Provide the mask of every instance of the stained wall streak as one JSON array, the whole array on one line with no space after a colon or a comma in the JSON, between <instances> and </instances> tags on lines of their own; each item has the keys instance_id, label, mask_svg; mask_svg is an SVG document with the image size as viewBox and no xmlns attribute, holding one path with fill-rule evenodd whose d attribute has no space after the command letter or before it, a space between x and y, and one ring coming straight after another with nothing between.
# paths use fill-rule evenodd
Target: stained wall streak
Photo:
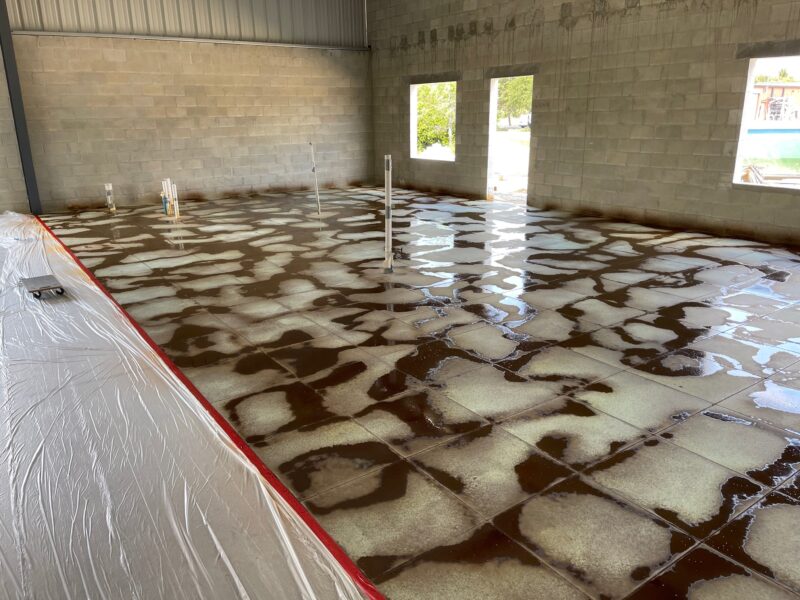
<instances>
[{"instance_id":1,"label":"stained wall streak","mask_svg":"<svg viewBox=\"0 0 800 600\"><path fill-rule=\"evenodd\" d=\"M800 39L800 2L793 0L620 0L587 1L539 0L524 3L508 0L369 0L368 16L372 62L376 169L383 154L392 153L398 184L481 195L486 189L491 68L535 64L533 145L529 185L529 203L597 213L669 226L693 228L766 239L797 241L800 206L796 192L763 191L734 187L732 182L749 62L736 56L742 45ZM409 78L451 71L460 73L457 125L457 158L455 163L421 161L409 159Z\"/></svg>"}]
</instances>

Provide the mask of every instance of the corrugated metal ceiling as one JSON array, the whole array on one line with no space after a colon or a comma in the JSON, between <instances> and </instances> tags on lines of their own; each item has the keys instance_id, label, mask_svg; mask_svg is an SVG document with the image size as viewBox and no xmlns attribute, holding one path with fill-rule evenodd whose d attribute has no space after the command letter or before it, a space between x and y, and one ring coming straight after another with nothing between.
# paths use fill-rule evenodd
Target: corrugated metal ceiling
<instances>
[{"instance_id":1,"label":"corrugated metal ceiling","mask_svg":"<svg viewBox=\"0 0 800 600\"><path fill-rule=\"evenodd\" d=\"M12 31L142 35L347 47L366 48L364 0L7 0Z\"/></svg>"}]
</instances>

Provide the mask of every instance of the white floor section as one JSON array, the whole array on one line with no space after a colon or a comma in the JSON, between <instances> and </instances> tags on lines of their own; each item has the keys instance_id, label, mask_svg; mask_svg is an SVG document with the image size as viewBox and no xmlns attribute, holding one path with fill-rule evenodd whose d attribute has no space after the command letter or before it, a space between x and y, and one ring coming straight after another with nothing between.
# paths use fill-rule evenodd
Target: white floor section
<instances>
[{"instance_id":1,"label":"white floor section","mask_svg":"<svg viewBox=\"0 0 800 600\"><path fill-rule=\"evenodd\" d=\"M313 533L266 482L119 311L33 218L6 213L0 216L0 564L0 598L169 598L270 598L362 598L359 589ZM19 278L53 273L63 284L67 295L36 300L19 286Z\"/></svg>"}]
</instances>

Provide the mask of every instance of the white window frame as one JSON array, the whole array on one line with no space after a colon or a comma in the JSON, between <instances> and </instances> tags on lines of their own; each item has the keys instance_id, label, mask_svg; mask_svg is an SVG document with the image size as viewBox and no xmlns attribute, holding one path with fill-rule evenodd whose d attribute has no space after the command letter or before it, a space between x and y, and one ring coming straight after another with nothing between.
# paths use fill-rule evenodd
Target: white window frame
<instances>
[{"instance_id":1,"label":"white window frame","mask_svg":"<svg viewBox=\"0 0 800 600\"><path fill-rule=\"evenodd\" d=\"M787 191L800 191L800 186L786 185L781 185L767 181L759 182L741 181L744 167L745 155L743 151L743 145L747 143L748 132L756 122L751 116L755 113L757 97L754 93L755 80L757 75L757 65L759 60L763 60L763 58L751 58L749 62L748 76L744 96L739 135L737 142L735 166L732 178L733 185L776 191L780 190ZM781 56L764 58L795 58L796 55L783 57ZM797 129L800 129L800 120L797 120Z\"/></svg>"},{"instance_id":2,"label":"white window frame","mask_svg":"<svg viewBox=\"0 0 800 600\"><path fill-rule=\"evenodd\" d=\"M452 163L456 162L457 152L457 142L452 158L436 158L421 156L418 150L418 91L420 86L427 85L432 85L448 83L454 83L456 86L456 120L458 117L458 94L459 80L443 80L441 81L433 81L410 84L410 101L409 105L410 119L410 129L409 150L410 158L416 160L447 163Z\"/></svg>"}]
</instances>

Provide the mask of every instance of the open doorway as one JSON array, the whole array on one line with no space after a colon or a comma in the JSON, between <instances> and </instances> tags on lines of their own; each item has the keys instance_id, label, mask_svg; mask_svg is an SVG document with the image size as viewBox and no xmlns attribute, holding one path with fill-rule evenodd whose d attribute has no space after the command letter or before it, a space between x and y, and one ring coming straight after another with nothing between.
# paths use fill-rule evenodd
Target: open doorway
<instances>
[{"instance_id":1,"label":"open doorway","mask_svg":"<svg viewBox=\"0 0 800 600\"><path fill-rule=\"evenodd\" d=\"M531 143L533 86L533 75L492 79L491 85L488 174L487 198L504 200L523 204L527 203L527 193Z\"/></svg>"}]
</instances>

